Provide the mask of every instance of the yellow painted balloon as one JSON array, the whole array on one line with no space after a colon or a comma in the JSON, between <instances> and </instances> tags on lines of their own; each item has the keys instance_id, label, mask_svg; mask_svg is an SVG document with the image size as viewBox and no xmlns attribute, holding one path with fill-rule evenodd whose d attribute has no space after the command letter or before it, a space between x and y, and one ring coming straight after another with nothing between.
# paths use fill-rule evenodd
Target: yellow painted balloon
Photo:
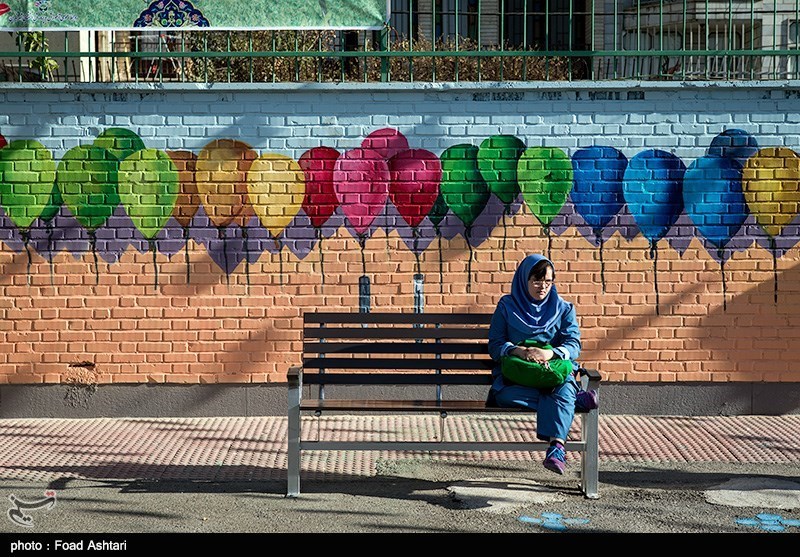
<instances>
[{"instance_id":1,"label":"yellow painted balloon","mask_svg":"<svg viewBox=\"0 0 800 557\"><path fill-rule=\"evenodd\" d=\"M300 210L305 196L305 175L298 162L287 156L270 153L265 153L253 162L247 174L247 186L250 205L264 227L275 237L293 220Z\"/></svg>"},{"instance_id":2,"label":"yellow painted balloon","mask_svg":"<svg viewBox=\"0 0 800 557\"><path fill-rule=\"evenodd\" d=\"M764 148L746 161L743 172L743 192L750 211L753 213L759 225L771 236L778 236L784 227L791 222L800 211L800 157L790 148L778 147L780 148Z\"/></svg>"},{"instance_id":3,"label":"yellow painted balloon","mask_svg":"<svg viewBox=\"0 0 800 557\"><path fill-rule=\"evenodd\" d=\"M213 224L218 227L225 227L232 223L241 221L243 216L249 216L246 208L247 198L246 176L253 162L259 155L246 144L238 140L220 139L209 142L199 153L195 165L195 177L197 190L206 212Z\"/></svg>"}]
</instances>

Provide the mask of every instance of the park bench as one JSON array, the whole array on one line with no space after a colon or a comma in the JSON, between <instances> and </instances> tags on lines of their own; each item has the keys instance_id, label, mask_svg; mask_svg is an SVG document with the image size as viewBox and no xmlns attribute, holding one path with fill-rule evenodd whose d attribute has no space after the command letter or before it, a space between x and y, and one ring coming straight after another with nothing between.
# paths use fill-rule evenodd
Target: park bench
<instances>
[{"instance_id":1,"label":"park bench","mask_svg":"<svg viewBox=\"0 0 800 557\"><path fill-rule=\"evenodd\" d=\"M302 450L497 451L505 450L544 451L548 444L533 437L530 442L450 440L414 441L349 441L302 439L301 434L301 416L311 411L317 417L325 413L368 414L393 413L438 413L442 423L448 414L500 414L533 412L525 409L485 407L485 397L492 382L491 369L495 365L488 354L488 333L491 313L332 313L312 312L304 314L302 365L292 367L288 373L288 474L287 497L297 497L300 493L300 460ZM565 450L581 452L581 488L587 498L598 498L598 409L575 412L580 421L580 440L567 439ZM354 385L384 386L388 388L430 385L430 397L396 400L382 395L378 398L360 399L330 398L330 391ZM444 396L446 390L461 386L485 386L480 399L452 400ZM581 368L578 373L584 389L598 389L600 381L599 372Z\"/></svg>"}]
</instances>

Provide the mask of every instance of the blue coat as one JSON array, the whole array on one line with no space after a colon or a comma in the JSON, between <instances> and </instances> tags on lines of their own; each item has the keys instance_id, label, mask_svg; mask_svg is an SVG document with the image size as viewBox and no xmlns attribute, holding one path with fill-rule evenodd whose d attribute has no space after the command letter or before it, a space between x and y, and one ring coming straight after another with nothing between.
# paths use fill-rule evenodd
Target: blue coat
<instances>
[{"instance_id":1,"label":"blue coat","mask_svg":"<svg viewBox=\"0 0 800 557\"><path fill-rule=\"evenodd\" d=\"M488 347L490 356L498 364L492 369L492 374L495 378L491 389L498 391L504 387L499 365L500 359L521 342L525 340L533 340L543 343L549 344L553 347L554 357L571 360L575 363L581 352L580 332L573 303L564 302L569 308L561 314L561 318L539 333L531 337L510 324L507 314L509 305L502 298L493 315L490 326ZM507 294L504 298L511 296Z\"/></svg>"}]
</instances>

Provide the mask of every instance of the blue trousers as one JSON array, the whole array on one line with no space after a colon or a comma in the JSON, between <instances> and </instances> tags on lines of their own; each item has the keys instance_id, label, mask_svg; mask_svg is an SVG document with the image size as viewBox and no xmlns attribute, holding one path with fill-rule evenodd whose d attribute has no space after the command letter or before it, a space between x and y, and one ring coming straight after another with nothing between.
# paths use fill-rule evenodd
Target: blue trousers
<instances>
[{"instance_id":1,"label":"blue trousers","mask_svg":"<svg viewBox=\"0 0 800 557\"><path fill-rule=\"evenodd\" d=\"M574 417L576 395L579 389L574 376L570 375L562 385L551 389L541 389L517 385L508 385L493 394L499 407L520 407L532 409L537 411L537 438L548 441L552 438L566 439Z\"/></svg>"}]
</instances>

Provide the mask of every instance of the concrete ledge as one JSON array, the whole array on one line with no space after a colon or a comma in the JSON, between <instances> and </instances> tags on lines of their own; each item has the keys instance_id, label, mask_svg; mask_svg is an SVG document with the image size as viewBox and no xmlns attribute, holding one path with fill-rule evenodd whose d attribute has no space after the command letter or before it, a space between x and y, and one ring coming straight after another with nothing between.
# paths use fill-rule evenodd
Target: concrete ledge
<instances>
[{"instance_id":1,"label":"concrete ledge","mask_svg":"<svg viewBox=\"0 0 800 557\"><path fill-rule=\"evenodd\" d=\"M95 391L63 385L0 385L0 418L187 417L214 416L252 416L285 415L287 403L287 388L285 384L258 385L101 385ZM601 388L601 407L604 414L667 415L693 416L698 415L771 415L800 414L800 383L681 383L675 384L640 383L636 384L608 384ZM428 398L435 395L435 387L420 386L401 389L378 386L328 387L325 395L335 398ZM444 398L482 398L486 392L485 388L468 387L446 388L442 389Z\"/></svg>"},{"instance_id":2,"label":"concrete ledge","mask_svg":"<svg viewBox=\"0 0 800 557\"><path fill-rule=\"evenodd\" d=\"M377 92L389 94L399 92L522 91L540 92L545 91L594 91L603 90L620 91L637 90L641 91L710 90L800 90L800 80L759 80L749 81L699 80L695 81L584 80L580 81L460 82L343 82L318 83L313 82L248 83L196 82L118 82L114 83L66 82L0 82L0 92L17 91L49 91L75 93L105 92L112 93L195 92L202 91L217 92L259 92L263 93L278 92Z\"/></svg>"}]
</instances>

